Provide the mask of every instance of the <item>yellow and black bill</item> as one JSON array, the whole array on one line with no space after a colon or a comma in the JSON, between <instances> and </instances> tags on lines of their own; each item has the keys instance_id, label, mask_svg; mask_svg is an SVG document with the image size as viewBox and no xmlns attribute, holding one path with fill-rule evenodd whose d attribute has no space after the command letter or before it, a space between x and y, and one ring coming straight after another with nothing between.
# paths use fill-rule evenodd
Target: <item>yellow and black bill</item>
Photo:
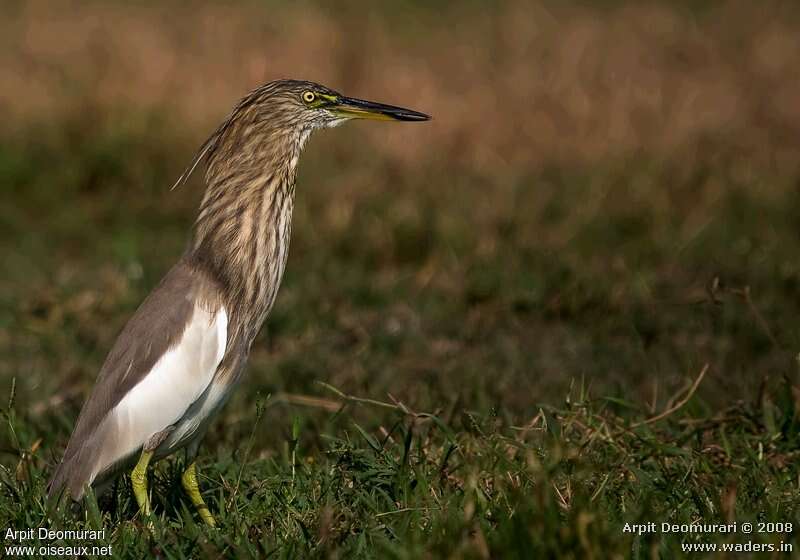
<instances>
[{"instance_id":1,"label":"yellow and black bill","mask_svg":"<svg viewBox=\"0 0 800 560\"><path fill-rule=\"evenodd\" d=\"M430 116L420 112L405 108L380 103L342 96L337 98L335 103L329 109L342 117L351 118L359 118L377 120L418 121L425 121L430 120Z\"/></svg>"}]
</instances>

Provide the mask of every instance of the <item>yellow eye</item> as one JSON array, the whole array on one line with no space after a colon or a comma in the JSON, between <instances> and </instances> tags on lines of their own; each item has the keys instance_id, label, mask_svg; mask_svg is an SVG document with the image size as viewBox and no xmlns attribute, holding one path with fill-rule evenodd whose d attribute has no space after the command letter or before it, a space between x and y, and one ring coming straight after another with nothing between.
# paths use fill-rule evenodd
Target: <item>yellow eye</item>
<instances>
[{"instance_id":1,"label":"yellow eye","mask_svg":"<svg viewBox=\"0 0 800 560\"><path fill-rule=\"evenodd\" d=\"M310 91L306 91L302 94L302 98L304 102L309 103L313 102L316 98L316 94L314 92Z\"/></svg>"}]
</instances>

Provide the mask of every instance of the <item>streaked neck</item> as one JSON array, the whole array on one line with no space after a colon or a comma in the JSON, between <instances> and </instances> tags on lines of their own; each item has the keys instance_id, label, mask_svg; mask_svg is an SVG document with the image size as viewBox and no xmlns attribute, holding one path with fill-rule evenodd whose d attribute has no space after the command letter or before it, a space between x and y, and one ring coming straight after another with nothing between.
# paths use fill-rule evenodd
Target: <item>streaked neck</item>
<instances>
[{"instance_id":1,"label":"streaked neck","mask_svg":"<svg viewBox=\"0 0 800 560\"><path fill-rule=\"evenodd\" d=\"M250 340L255 337L264 319L274 303L288 256L297 162L304 138L288 138L284 142L272 142L283 147L266 150L239 151L236 157L224 159L219 157L210 159L206 177L207 187L195 225L190 250L190 258L210 271L220 282L246 336Z\"/></svg>"}]
</instances>

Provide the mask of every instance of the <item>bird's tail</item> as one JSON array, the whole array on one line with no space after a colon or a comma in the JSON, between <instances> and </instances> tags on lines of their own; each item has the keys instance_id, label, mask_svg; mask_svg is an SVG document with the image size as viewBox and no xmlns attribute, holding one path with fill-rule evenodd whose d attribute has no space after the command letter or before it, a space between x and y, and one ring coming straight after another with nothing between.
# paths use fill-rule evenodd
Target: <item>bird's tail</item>
<instances>
[{"instance_id":1,"label":"bird's tail","mask_svg":"<svg viewBox=\"0 0 800 560\"><path fill-rule=\"evenodd\" d=\"M92 483L91 476L86 470L81 468L80 454L71 456L65 456L55 471L47 486L47 494L48 500L56 499L60 500L67 495L76 501L80 500L83 496L87 487Z\"/></svg>"}]
</instances>

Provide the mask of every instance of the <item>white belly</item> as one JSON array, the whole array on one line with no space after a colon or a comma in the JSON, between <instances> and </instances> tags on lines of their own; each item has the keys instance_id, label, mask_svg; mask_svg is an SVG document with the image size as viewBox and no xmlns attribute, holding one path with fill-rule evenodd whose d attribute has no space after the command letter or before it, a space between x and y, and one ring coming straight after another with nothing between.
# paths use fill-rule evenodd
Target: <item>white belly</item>
<instances>
[{"instance_id":1,"label":"white belly","mask_svg":"<svg viewBox=\"0 0 800 560\"><path fill-rule=\"evenodd\" d=\"M175 428L155 452L157 458L164 457L189 444L197 438L203 435L210 420L225 403L232 392L235 385L227 383L216 383L212 382L200 398L193 404L182 418L176 423Z\"/></svg>"}]
</instances>

